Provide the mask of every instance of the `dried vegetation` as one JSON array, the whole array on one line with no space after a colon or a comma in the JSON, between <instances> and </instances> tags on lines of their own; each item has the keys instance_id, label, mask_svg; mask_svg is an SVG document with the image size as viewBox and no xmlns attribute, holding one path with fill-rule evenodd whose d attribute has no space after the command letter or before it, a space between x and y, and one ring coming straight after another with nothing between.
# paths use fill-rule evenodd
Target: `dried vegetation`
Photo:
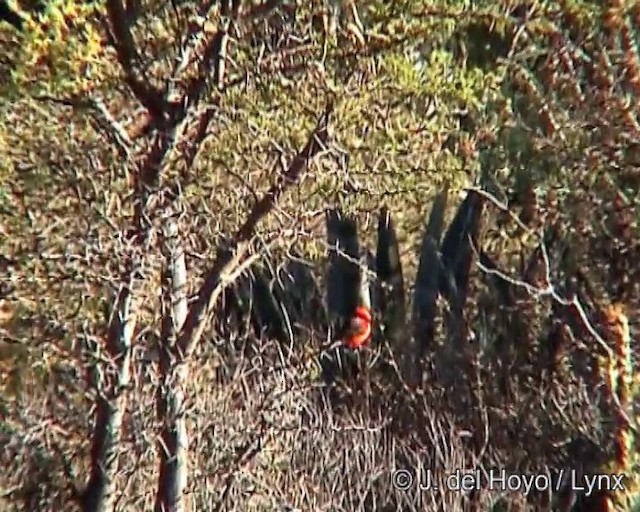
<instances>
[{"instance_id":1,"label":"dried vegetation","mask_svg":"<svg viewBox=\"0 0 640 512\"><path fill-rule=\"evenodd\" d=\"M640 502L638 331L639 323L640 58L640 5L636 2L476 2L471 10L456 2L279 2L233 1L189 3L109 0L95 7L59 0L42 17L29 16L21 34L0 23L0 73L11 78L0 85L0 457L0 507L4 510L363 510L637 510ZM564 485L557 492L509 493L484 488L475 492L399 490L392 479L397 469L441 479L461 468L521 473L625 473L625 491L584 495ZM358 299L362 276L369 276L376 328L371 346L356 355L331 347L336 327ZM341 236L327 237L324 216L329 208L344 212ZM368 251L376 254L367 273L358 270ZM336 253L327 240L338 240L347 254Z\"/></svg>"}]
</instances>

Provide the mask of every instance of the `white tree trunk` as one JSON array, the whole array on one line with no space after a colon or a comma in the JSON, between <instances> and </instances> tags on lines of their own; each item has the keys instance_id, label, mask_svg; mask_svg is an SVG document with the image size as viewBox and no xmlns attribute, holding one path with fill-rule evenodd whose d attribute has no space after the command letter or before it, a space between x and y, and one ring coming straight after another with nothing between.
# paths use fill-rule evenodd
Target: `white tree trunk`
<instances>
[{"instance_id":1,"label":"white tree trunk","mask_svg":"<svg viewBox=\"0 0 640 512\"><path fill-rule=\"evenodd\" d=\"M159 390L158 403L159 420L163 423L160 446L160 474L156 498L156 510L177 512L185 509L183 495L187 484L188 466L188 437L184 414L184 404L185 392L183 387L188 380L188 367L186 361L176 365L172 360L177 336L184 323L187 313L187 298L186 294L187 276L185 257L178 236L178 227L174 219L170 219L166 227L164 244L165 256L167 263L163 285L163 319L160 362L162 377L162 386Z\"/></svg>"}]
</instances>

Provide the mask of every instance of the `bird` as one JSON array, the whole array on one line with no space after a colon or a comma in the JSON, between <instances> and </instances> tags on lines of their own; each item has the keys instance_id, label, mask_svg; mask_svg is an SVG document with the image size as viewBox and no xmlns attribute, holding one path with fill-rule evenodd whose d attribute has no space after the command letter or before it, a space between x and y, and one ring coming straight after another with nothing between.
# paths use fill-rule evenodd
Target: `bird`
<instances>
[{"instance_id":1,"label":"bird","mask_svg":"<svg viewBox=\"0 0 640 512\"><path fill-rule=\"evenodd\" d=\"M370 309L364 305L358 305L345 327L345 331L342 337L343 342L346 347L355 350L367 345L371 338L372 330L372 317Z\"/></svg>"}]
</instances>

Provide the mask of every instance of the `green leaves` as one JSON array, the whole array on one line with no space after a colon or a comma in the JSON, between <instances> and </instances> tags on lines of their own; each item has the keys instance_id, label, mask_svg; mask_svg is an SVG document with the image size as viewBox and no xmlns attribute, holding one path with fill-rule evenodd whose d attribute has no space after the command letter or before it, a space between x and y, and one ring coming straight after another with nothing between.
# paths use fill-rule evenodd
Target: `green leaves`
<instances>
[{"instance_id":1,"label":"green leaves","mask_svg":"<svg viewBox=\"0 0 640 512\"><path fill-rule=\"evenodd\" d=\"M103 38L98 25L94 21L99 8L94 3L75 0L54 0L47 3L45 12L28 15L22 34L15 36L18 43L10 54L9 63L14 90L22 93L71 95L79 93L94 85L97 79L104 76L104 67L106 63L103 59L105 48Z\"/></svg>"}]
</instances>

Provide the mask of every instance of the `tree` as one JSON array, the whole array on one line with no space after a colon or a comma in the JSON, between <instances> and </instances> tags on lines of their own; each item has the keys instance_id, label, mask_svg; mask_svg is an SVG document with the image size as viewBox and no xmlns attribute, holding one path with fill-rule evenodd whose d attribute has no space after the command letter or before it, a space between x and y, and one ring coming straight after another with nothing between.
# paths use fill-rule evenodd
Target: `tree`
<instances>
[{"instance_id":1,"label":"tree","mask_svg":"<svg viewBox=\"0 0 640 512\"><path fill-rule=\"evenodd\" d=\"M56 1L40 16L26 16L21 34L4 23L0 29L3 46L0 116L1 269L7 270L0 307L3 429L4 501L18 509L66 509L74 502L86 510L135 509L280 509L462 509L498 499L486 489L467 497L443 490L427 505L418 492L399 492L386 478L393 469L416 466L420 454L431 453L436 474L444 475L465 464L499 464L518 472L579 467L588 472L632 467L637 373L627 328L638 312L636 199L637 101L637 54L631 42L637 29L637 8L588 2L539 4L481 2L469 9L460 2L271 2L139 3L108 0L102 5ZM368 254L381 205L388 209L377 235L398 249L378 251L378 265L348 263L350 276L376 274L400 319L406 307L414 312L358 353L366 363L356 380L342 382L337 405L323 387L316 363L332 340L316 296L308 301L317 316L307 322L300 312L291 340L227 323L232 286L239 302L256 300L256 292L243 296L241 277L259 263L274 269L265 280L277 279L292 261L304 260L322 292L333 275L322 268L328 244L322 231L327 208L342 210L358 238L358 256ZM344 316L357 298L349 288L327 307L344 299ZM450 381L461 384L458 394L443 392ZM528 496L534 506L545 507L545 496ZM472 187L463 201L454 194Z\"/></svg>"}]
</instances>

